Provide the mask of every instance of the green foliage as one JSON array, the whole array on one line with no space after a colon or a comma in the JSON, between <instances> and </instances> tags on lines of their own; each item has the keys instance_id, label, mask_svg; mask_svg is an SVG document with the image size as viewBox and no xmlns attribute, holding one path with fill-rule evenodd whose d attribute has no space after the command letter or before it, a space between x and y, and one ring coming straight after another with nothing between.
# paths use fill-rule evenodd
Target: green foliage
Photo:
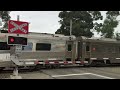
<instances>
[{"instance_id":1,"label":"green foliage","mask_svg":"<svg viewBox=\"0 0 120 90\"><path fill-rule=\"evenodd\" d=\"M10 14L9 16L10 12L11 11L0 11L0 15L2 18L2 22L3 20L4 24L3 28L6 29L8 28L8 23L7 23L9 19L10 21Z\"/></svg>"},{"instance_id":2,"label":"green foliage","mask_svg":"<svg viewBox=\"0 0 120 90\"><path fill-rule=\"evenodd\" d=\"M120 33L116 32L118 33L115 33L115 38L118 40L120 40Z\"/></svg>"},{"instance_id":3,"label":"green foliage","mask_svg":"<svg viewBox=\"0 0 120 90\"><path fill-rule=\"evenodd\" d=\"M93 30L94 25L93 21L100 20L98 19L102 20L103 17L102 17L100 12L98 11L63 11L59 13L59 18L60 18L62 19L58 22L61 24L60 28L54 33L59 34L70 35L70 19L72 19L72 35L75 35L76 37L81 36L91 37L93 34L91 30L92 28Z\"/></svg>"},{"instance_id":4,"label":"green foliage","mask_svg":"<svg viewBox=\"0 0 120 90\"><path fill-rule=\"evenodd\" d=\"M103 34L101 35L107 38L112 38L114 35L114 28L117 27L118 23L118 21L116 19L119 14L119 11L107 11L106 15L106 19L105 19L103 24L96 25L95 30L96 28L97 32L101 32Z\"/></svg>"}]
</instances>

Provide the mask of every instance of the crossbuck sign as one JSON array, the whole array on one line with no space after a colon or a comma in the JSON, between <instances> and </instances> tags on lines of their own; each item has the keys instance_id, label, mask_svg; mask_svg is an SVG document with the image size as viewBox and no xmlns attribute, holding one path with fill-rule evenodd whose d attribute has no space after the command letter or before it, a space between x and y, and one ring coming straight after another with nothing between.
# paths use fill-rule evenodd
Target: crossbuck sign
<instances>
[{"instance_id":1,"label":"crossbuck sign","mask_svg":"<svg viewBox=\"0 0 120 90\"><path fill-rule=\"evenodd\" d=\"M28 27L29 23L27 22L23 22L19 21L9 20L8 25L8 32L10 33L23 34L28 34Z\"/></svg>"}]
</instances>

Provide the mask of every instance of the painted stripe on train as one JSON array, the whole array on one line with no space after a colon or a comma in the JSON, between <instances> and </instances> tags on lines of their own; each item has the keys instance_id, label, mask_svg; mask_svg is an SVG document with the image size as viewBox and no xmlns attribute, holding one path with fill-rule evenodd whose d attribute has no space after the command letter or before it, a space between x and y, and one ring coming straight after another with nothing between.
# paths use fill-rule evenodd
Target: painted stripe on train
<instances>
[{"instance_id":1,"label":"painted stripe on train","mask_svg":"<svg viewBox=\"0 0 120 90\"><path fill-rule=\"evenodd\" d=\"M48 60L57 60L57 58L48 58Z\"/></svg>"},{"instance_id":2,"label":"painted stripe on train","mask_svg":"<svg viewBox=\"0 0 120 90\"><path fill-rule=\"evenodd\" d=\"M50 64L54 64L56 62L49 62Z\"/></svg>"},{"instance_id":3,"label":"painted stripe on train","mask_svg":"<svg viewBox=\"0 0 120 90\"><path fill-rule=\"evenodd\" d=\"M68 61L68 63L72 63L72 61Z\"/></svg>"},{"instance_id":4,"label":"painted stripe on train","mask_svg":"<svg viewBox=\"0 0 120 90\"><path fill-rule=\"evenodd\" d=\"M102 58L105 59L110 59L108 58Z\"/></svg>"},{"instance_id":5,"label":"painted stripe on train","mask_svg":"<svg viewBox=\"0 0 120 90\"><path fill-rule=\"evenodd\" d=\"M88 61L84 61L84 63L88 63Z\"/></svg>"},{"instance_id":6,"label":"painted stripe on train","mask_svg":"<svg viewBox=\"0 0 120 90\"><path fill-rule=\"evenodd\" d=\"M61 61L57 63L62 64L70 64L77 63L81 63L81 61L74 61L76 62L68 61L67 62L65 61L66 62ZM39 64L55 64L57 62L39 62ZM88 61L84 61L84 63L88 63Z\"/></svg>"},{"instance_id":7,"label":"painted stripe on train","mask_svg":"<svg viewBox=\"0 0 120 90\"><path fill-rule=\"evenodd\" d=\"M44 64L44 62L39 62L39 64Z\"/></svg>"},{"instance_id":8,"label":"painted stripe on train","mask_svg":"<svg viewBox=\"0 0 120 90\"><path fill-rule=\"evenodd\" d=\"M25 64L30 64L30 65L35 63L33 62L25 62Z\"/></svg>"},{"instance_id":9,"label":"painted stripe on train","mask_svg":"<svg viewBox=\"0 0 120 90\"><path fill-rule=\"evenodd\" d=\"M91 58L89 59L95 60L98 58Z\"/></svg>"},{"instance_id":10,"label":"painted stripe on train","mask_svg":"<svg viewBox=\"0 0 120 90\"><path fill-rule=\"evenodd\" d=\"M58 62L61 64L65 63L61 61L62 62Z\"/></svg>"},{"instance_id":11,"label":"painted stripe on train","mask_svg":"<svg viewBox=\"0 0 120 90\"><path fill-rule=\"evenodd\" d=\"M82 63L80 61L76 61L76 63Z\"/></svg>"},{"instance_id":12,"label":"painted stripe on train","mask_svg":"<svg viewBox=\"0 0 120 90\"><path fill-rule=\"evenodd\" d=\"M116 59L120 59L120 58L116 58Z\"/></svg>"}]
</instances>

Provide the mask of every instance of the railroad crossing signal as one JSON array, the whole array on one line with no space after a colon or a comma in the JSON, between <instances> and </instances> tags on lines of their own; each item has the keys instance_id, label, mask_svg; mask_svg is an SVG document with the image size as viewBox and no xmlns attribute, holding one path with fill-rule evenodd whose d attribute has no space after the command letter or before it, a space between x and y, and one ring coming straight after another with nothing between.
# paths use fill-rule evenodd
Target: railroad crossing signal
<instances>
[{"instance_id":1,"label":"railroad crossing signal","mask_svg":"<svg viewBox=\"0 0 120 90\"><path fill-rule=\"evenodd\" d=\"M23 22L19 21L9 20L8 24L9 22L8 27L8 33L12 33L21 34L28 34L28 27L29 23L27 22Z\"/></svg>"},{"instance_id":2,"label":"railroad crossing signal","mask_svg":"<svg viewBox=\"0 0 120 90\"><path fill-rule=\"evenodd\" d=\"M10 36L8 36L8 42L7 40L8 45L27 45L27 38L23 37Z\"/></svg>"}]
</instances>

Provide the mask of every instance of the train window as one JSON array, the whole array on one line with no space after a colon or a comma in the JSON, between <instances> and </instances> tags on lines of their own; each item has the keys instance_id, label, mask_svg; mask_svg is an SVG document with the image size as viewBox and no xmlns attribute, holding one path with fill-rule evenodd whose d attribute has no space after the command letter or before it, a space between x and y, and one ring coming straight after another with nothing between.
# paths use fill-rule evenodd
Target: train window
<instances>
[{"instance_id":1,"label":"train window","mask_svg":"<svg viewBox=\"0 0 120 90\"><path fill-rule=\"evenodd\" d=\"M119 53L120 51L120 46L119 48Z\"/></svg>"},{"instance_id":2,"label":"train window","mask_svg":"<svg viewBox=\"0 0 120 90\"><path fill-rule=\"evenodd\" d=\"M33 43L28 43L27 46L22 46L22 50L25 51L32 51Z\"/></svg>"},{"instance_id":3,"label":"train window","mask_svg":"<svg viewBox=\"0 0 120 90\"><path fill-rule=\"evenodd\" d=\"M118 47L115 47L115 52L118 53Z\"/></svg>"},{"instance_id":4,"label":"train window","mask_svg":"<svg viewBox=\"0 0 120 90\"><path fill-rule=\"evenodd\" d=\"M108 47L104 46L106 47L102 47L102 50L101 48L100 52L107 53L108 53Z\"/></svg>"},{"instance_id":5,"label":"train window","mask_svg":"<svg viewBox=\"0 0 120 90\"><path fill-rule=\"evenodd\" d=\"M10 46L12 45L8 45L7 42L0 42L0 50L10 50Z\"/></svg>"},{"instance_id":6,"label":"train window","mask_svg":"<svg viewBox=\"0 0 120 90\"><path fill-rule=\"evenodd\" d=\"M66 58L66 61L71 61L71 58Z\"/></svg>"},{"instance_id":7,"label":"train window","mask_svg":"<svg viewBox=\"0 0 120 90\"><path fill-rule=\"evenodd\" d=\"M37 43L36 46L36 50L37 50L50 51L51 49L51 44L47 43Z\"/></svg>"},{"instance_id":8,"label":"train window","mask_svg":"<svg viewBox=\"0 0 120 90\"><path fill-rule=\"evenodd\" d=\"M113 45L112 49L112 53L116 53L115 48Z\"/></svg>"},{"instance_id":9,"label":"train window","mask_svg":"<svg viewBox=\"0 0 120 90\"><path fill-rule=\"evenodd\" d=\"M108 51L109 53L113 53L114 51L113 47L108 47Z\"/></svg>"},{"instance_id":10,"label":"train window","mask_svg":"<svg viewBox=\"0 0 120 90\"><path fill-rule=\"evenodd\" d=\"M68 46L68 51L71 51L72 49L72 45L70 43Z\"/></svg>"},{"instance_id":11,"label":"train window","mask_svg":"<svg viewBox=\"0 0 120 90\"><path fill-rule=\"evenodd\" d=\"M90 51L90 48L87 44L86 49L86 51Z\"/></svg>"}]
</instances>

